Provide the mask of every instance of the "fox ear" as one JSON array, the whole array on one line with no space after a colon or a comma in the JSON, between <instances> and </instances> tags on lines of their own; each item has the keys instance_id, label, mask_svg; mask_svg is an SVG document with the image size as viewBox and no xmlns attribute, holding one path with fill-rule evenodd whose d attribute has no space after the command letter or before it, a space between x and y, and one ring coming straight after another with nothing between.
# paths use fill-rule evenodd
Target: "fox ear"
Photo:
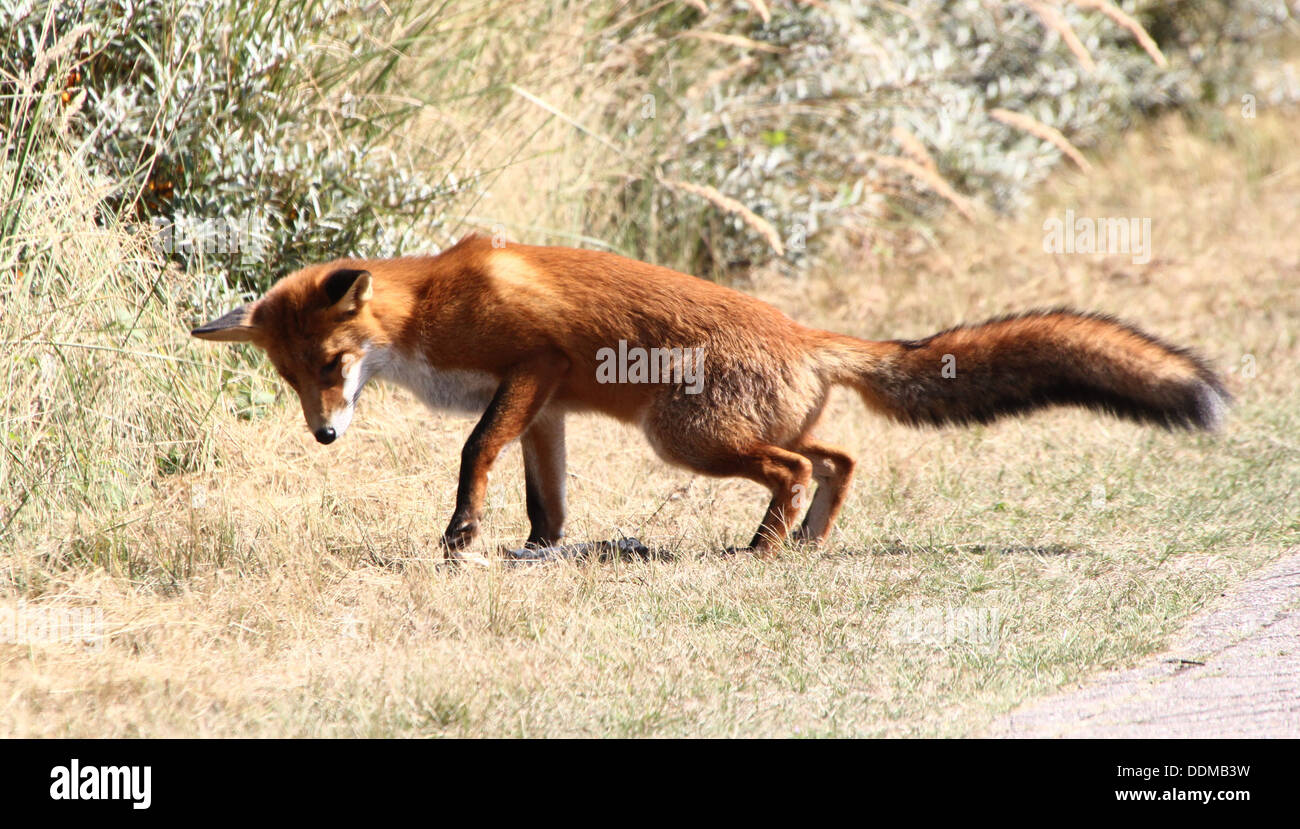
<instances>
[{"instance_id":1,"label":"fox ear","mask_svg":"<svg viewBox=\"0 0 1300 829\"><path fill-rule=\"evenodd\" d=\"M355 311L371 299L373 292L371 275L368 271L359 269L340 269L334 271L326 277L322 285L329 299L333 311L344 312Z\"/></svg>"},{"instance_id":2,"label":"fox ear","mask_svg":"<svg viewBox=\"0 0 1300 829\"><path fill-rule=\"evenodd\" d=\"M251 341L257 328L252 324L253 303L240 306L213 320L200 327L192 329L191 334L195 337L212 341L245 342Z\"/></svg>"}]
</instances>

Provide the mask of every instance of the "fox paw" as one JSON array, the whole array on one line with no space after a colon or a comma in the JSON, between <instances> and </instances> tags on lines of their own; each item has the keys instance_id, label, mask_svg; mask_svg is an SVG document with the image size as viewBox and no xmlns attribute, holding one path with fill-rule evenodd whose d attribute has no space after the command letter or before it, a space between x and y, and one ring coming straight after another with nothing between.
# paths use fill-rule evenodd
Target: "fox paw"
<instances>
[{"instance_id":1,"label":"fox paw","mask_svg":"<svg viewBox=\"0 0 1300 829\"><path fill-rule=\"evenodd\" d=\"M818 547L822 545L823 539L813 535L801 526L793 531L788 538L788 542L791 546L802 547Z\"/></svg>"},{"instance_id":2,"label":"fox paw","mask_svg":"<svg viewBox=\"0 0 1300 829\"><path fill-rule=\"evenodd\" d=\"M453 520L443 535L441 541L441 546L447 553L449 557L462 550L475 540L479 527L477 520Z\"/></svg>"},{"instance_id":3,"label":"fox paw","mask_svg":"<svg viewBox=\"0 0 1300 829\"><path fill-rule=\"evenodd\" d=\"M729 556L752 558L768 561L776 558L776 552L770 547L765 548L761 547L747 546L742 547L732 546L724 549L723 554Z\"/></svg>"},{"instance_id":4,"label":"fox paw","mask_svg":"<svg viewBox=\"0 0 1300 829\"><path fill-rule=\"evenodd\" d=\"M478 552L463 551L447 551L444 561L449 565L472 565L476 567L488 568L492 566L492 561Z\"/></svg>"}]
</instances>

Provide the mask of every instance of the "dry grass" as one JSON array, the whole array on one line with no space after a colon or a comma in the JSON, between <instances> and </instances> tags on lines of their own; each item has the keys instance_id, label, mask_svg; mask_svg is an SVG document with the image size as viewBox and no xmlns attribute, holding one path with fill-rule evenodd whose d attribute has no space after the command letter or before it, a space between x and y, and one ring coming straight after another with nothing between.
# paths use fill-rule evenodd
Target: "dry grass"
<instances>
[{"instance_id":1,"label":"dry grass","mask_svg":"<svg viewBox=\"0 0 1300 829\"><path fill-rule=\"evenodd\" d=\"M668 187L694 195L712 204L723 211L739 216L744 223L765 240L777 256L783 256L785 252L784 246L775 228L766 220L756 214L741 202L725 196L714 187L660 178L660 182Z\"/></svg>"},{"instance_id":2,"label":"dry grass","mask_svg":"<svg viewBox=\"0 0 1300 829\"><path fill-rule=\"evenodd\" d=\"M1075 147L1057 130L1029 116L999 108L991 110L989 114L992 118L1022 130L1054 145L1074 163L1081 170L1088 173L1091 169L1091 165L1079 150Z\"/></svg>"},{"instance_id":3,"label":"dry grass","mask_svg":"<svg viewBox=\"0 0 1300 829\"><path fill-rule=\"evenodd\" d=\"M1055 32L1060 36L1085 70L1091 72L1096 69L1096 65L1090 53L1059 9L1038 0L1023 0L1024 4L1039 17L1045 28Z\"/></svg>"},{"instance_id":4,"label":"dry grass","mask_svg":"<svg viewBox=\"0 0 1300 829\"><path fill-rule=\"evenodd\" d=\"M932 166L907 158L897 157L876 153L869 153L865 155L880 168L901 171L946 200L961 216L969 221L974 221L977 213L976 204L956 191Z\"/></svg>"},{"instance_id":5,"label":"dry grass","mask_svg":"<svg viewBox=\"0 0 1300 829\"><path fill-rule=\"evenodd\" d=\"M0 645L0 733L8 736L971 735L1008 708L1100 670L1132 664L1223 588L1300 538L1297 362L1300 264L1292 237L1300 184L1292 143L1297 117L1241 121L1231 117L1195 130L1169 119L1095 156L1093 173L1057 176L1043 202L1019 220L980 219L950 229L939 246L894 260L864 250L843 250L844 265L795 282L758 276L749 288L800 319L867 337L914 337L956 322L1020 308L1063 303L1115 313L1204 351L1226 369L1253 355L1256 377L1230 376L1239 404L1219 437L1164 434L1068 411L981 429L917 432L869 418L847 394L836 397L822 436L861 452L860 476L831 544L822 551L792 551L773 564L720 557L716 551L751 534L765 497L748 483L693 478L657 463L639 435L608 421L580 417L570 424L572 539L637 534L672 553L671 560L449 570L438 567L434 544L451 508L457 451L472 421L424 413L402 393L371 389L346 440L325 450L310 441L291 397L235 420L218 407L201 422L205 472L144 472L158 447L108 443L103 462L134 470L117 502L89 501L77 512L47 512L4 550L3 602L99 606L110 635L98 651L62 645ZM1079 215L1152 217L1156 256L1143 268L1122 256L1051 256L1042 252L1042 220L1071 208ZM503 457L490 492L487 543L518 543L526 533L518 449ZM915 643L903 635L908 622L951 611L1000 620L984 637ZM120 400L167 404L132 392L161 370L160 361L118 354ZM174 332L156 331L154 347L216 367L222 352L186 342L179 318ZM172 394L209 401L220 384L217 368L173 379ZM225 363L230 387L263 388L240 374L236 361Z\"/></svg>"},{"instance_id":6,"label":"dry grass","mask_svg":"<svg viewBox=\"0 0 1300 829\"><path fill-rule=\"evenodd\" d=\"M1152 37L1139 22L1107 0L1070 0L1075 5L1087 9L1095 10L1108 17L1118 25L1128 30L1157 65L1163 67L1167 66L1167 60Z\"/></svg>"}]
</instances>

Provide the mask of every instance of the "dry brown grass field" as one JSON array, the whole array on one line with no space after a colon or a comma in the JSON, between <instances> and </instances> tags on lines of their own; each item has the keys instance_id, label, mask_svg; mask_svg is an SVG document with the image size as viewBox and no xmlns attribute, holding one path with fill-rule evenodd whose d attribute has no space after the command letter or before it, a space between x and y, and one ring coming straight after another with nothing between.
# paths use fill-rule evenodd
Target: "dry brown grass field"
<instances>
[{"instance_id":1,"label":"dry brown grass field","mask_svg":"<svg viewBox=\"0 0 1300 829\"><path fill-rule=\"evenodd\" d=\"M845 391L836 395L821 435L860 453L859 477L829 545L762 562L718 553L752 533L767 497L753 484L697 478L659 463L638 433L607 420L573 417L569 425L571 541L634 535L666 552L664 560L583 562L459 569L440 567L436 542L451 509L459 450L473 420L427 413L402 391L370 388L345 439L325 449L311 440L293 396L263 369L250 383L279 397L255 419L231 419L211 402L238 371L212 347L184 341L193 319L176 318L166 354L212 366L210 388L189 390L198 404L149 389L172 363L140 359L107 379L190 418L219 461L210 473L161 475L97 513L49 510L5 558L3 601L44 607L97 606L107 635L95 646L0 643L0 734L8 736L973 736L1017 704L1140 660L1226 587L1300 540L1300 251L1294 238L1300 198L1296 116L1267 114L1246 122L1230 111L1192 126L1171 116L1094 152L1092 173L1059 172L1022 216L955 224L909 253L850 247L799 281L760 275L741 287L811 324L872 338L917 337L960 321L1058 303L1115 314L1206 355L1223 371L1238 402L1218 435L1170 434L1066 409L982 428L915 431L872 417ZM1042 252L1043 220L1071 208L1077 216L1150 217L1154 256L1143 266L1127 255L1053 255ZM527 535L518 447L502 456L491 486L484 552Z\"/></svg>"}]
</instances>

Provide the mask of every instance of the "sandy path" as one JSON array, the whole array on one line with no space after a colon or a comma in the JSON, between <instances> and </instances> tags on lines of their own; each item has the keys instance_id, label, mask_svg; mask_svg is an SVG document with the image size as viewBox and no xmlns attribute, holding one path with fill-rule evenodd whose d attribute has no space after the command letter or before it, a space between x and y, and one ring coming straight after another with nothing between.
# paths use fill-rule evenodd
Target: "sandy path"
<instances>
[{"instance_id":1,"label":"sandy path","mask_svg":"<svg viewBox=\"0 0 1300 829\"><path fill-rule=\"evenodd\" d=\"M996 721L989 735L1003 737L1151 738L1156 737L1300 737L1300 551L1293 550L1221 597L1207 612L1193 619L1175 639L1174 647L1136 668L1093 679L1081 688L1031 704Z\"/></svg>"}]
</instances>

